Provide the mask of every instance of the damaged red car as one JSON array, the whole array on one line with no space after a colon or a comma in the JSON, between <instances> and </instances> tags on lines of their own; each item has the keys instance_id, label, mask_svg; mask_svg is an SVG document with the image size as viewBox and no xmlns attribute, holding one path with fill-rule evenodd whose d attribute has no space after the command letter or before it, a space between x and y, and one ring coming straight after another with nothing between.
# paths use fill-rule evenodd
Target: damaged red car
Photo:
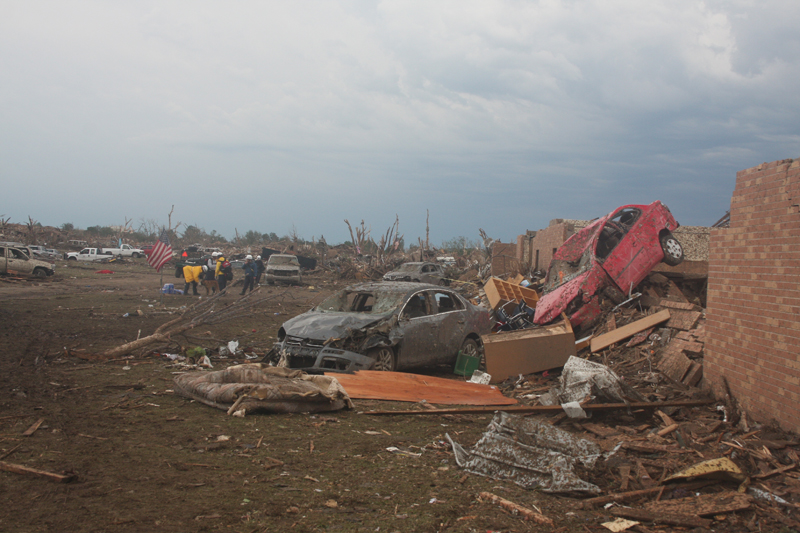
<instances>
[{"instance_id":1,"label":"damaged red car","mask_svg":"<svg viewBox=\"0 0 800 533\"><path fill-rule=\"evenodd\" d=\"M600 315L599 294L604 292L614 300L619 300L643 280L656 264L663 262L674 267L684 259L682 246L672 233L679 225L668 208L658 200L649 205L625 205L595 221L570 237L555 253L544 282L543 295L537 303L534 318L535 324L546 324L558 318L562 312L567 315L573 328L589 328Z\"/></svg>"}]
</instances>

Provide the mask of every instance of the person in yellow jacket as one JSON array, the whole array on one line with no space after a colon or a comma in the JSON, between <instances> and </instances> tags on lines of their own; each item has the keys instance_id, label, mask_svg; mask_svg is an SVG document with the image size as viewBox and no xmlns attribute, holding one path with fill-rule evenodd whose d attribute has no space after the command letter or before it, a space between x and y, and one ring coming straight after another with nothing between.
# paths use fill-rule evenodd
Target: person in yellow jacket
<instances>
[{"instance_id":1,"label":"person in yellow jacket","mask_svg":"<svg viewBox=\"0 0 800 533\"><path fill-rule=\"evenodd\" d=\"M197 288L198 284L201 280L202 266L185 265L183 268L183 274L185 281L184 294L189 295L189 286L192 285L193 295L199 295Z\"/></svg>"},{"instance_id":2,"label":"person in yellow jacket","mask_svg":"<svg viewBox=\"0 0 800 533\"><path fill-rule=\"evenodd\" d=\"M218 282L219 288L221 294L225 292L226 287L228 279L227 280L226 274L223 270L225 263L229 264L225 258L222 253L216 252L217 254L215 271L215 275Z\"/></svg>"}]
</instances>

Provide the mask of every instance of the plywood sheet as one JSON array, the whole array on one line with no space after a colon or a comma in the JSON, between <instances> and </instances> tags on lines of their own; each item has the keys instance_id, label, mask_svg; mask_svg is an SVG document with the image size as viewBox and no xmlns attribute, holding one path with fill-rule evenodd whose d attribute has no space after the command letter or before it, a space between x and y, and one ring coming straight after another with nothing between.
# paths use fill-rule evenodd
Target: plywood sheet
<instances>
[{"instance_id":1,"label":"plywood sheet","mask_svg":"<svg viewBox=\"0 0 800 533\"><path fill-rule=\"evenodd\" d=\"M504 396L497 387L423 375L399 372L370 371L363 370L352 374L326 373L325 375L335 377L347 392L351 399L367 399L418 402L423 400L432 404L457 405L514 405L518 401Z\"/></svg>"}]
</instances>

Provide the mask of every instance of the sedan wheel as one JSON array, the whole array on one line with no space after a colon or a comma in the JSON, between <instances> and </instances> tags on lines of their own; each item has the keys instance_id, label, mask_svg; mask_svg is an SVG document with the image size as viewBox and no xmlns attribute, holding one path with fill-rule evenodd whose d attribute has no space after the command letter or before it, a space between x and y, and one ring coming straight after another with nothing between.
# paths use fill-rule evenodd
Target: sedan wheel
<instances>
[{"instance_id":1,"label":"sedan wheel","mask_svg":"<svg viewBox=\"0 0 800 533\"><path fill-rule=\"evenodd\" d=\"M389 347L379 347L369 351L367 355L375 360L371 370L384 371L395 371L395 358L393 350Z\"/></svg>"},{"instance_id":2,"label":"sedan wheel","mask_svg":"<svg viewBox=\"0 0 800 533\"><path fill-rule=\"evenodd\" d=\"M476 341L470 338L466 338L463 343L460 352L464 355L474 357L478 357L479 355L478 345L477 345Z\"/></svg>"}]
</instances>

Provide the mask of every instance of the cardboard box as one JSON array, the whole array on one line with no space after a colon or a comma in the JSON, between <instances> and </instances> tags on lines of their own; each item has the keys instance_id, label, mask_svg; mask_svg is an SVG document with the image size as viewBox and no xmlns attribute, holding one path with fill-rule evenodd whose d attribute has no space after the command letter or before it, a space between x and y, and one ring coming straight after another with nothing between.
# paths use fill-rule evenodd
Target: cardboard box
<instances>
[{"instance_id":1,"label":"cardboard box","mask_svg":"<svg viewBox=\"0 0 800 533\"><path fill-rule=\"evenodd\" d=\"M512 301L520 303L523 298L527 305L534 309L539 298L539 295L535 290L527 288L493 277L488 280L484 287L484 291L492 309L497 309L503 302Z\"/></svg>"},{"instance_id":2,"label":"cardboard box","mask_svg":"<svg viewBox=\"0 0 800 533\"><path fill-rule=\"evenodd\" d=\"M548 326L486 335L482 336L487 373L491 374L492 383L500 382L511 376L534 373L563 366L569 357L576 354L575 338L569 321L562 314L562 322Z\"/></svg>"}]
</instances>

